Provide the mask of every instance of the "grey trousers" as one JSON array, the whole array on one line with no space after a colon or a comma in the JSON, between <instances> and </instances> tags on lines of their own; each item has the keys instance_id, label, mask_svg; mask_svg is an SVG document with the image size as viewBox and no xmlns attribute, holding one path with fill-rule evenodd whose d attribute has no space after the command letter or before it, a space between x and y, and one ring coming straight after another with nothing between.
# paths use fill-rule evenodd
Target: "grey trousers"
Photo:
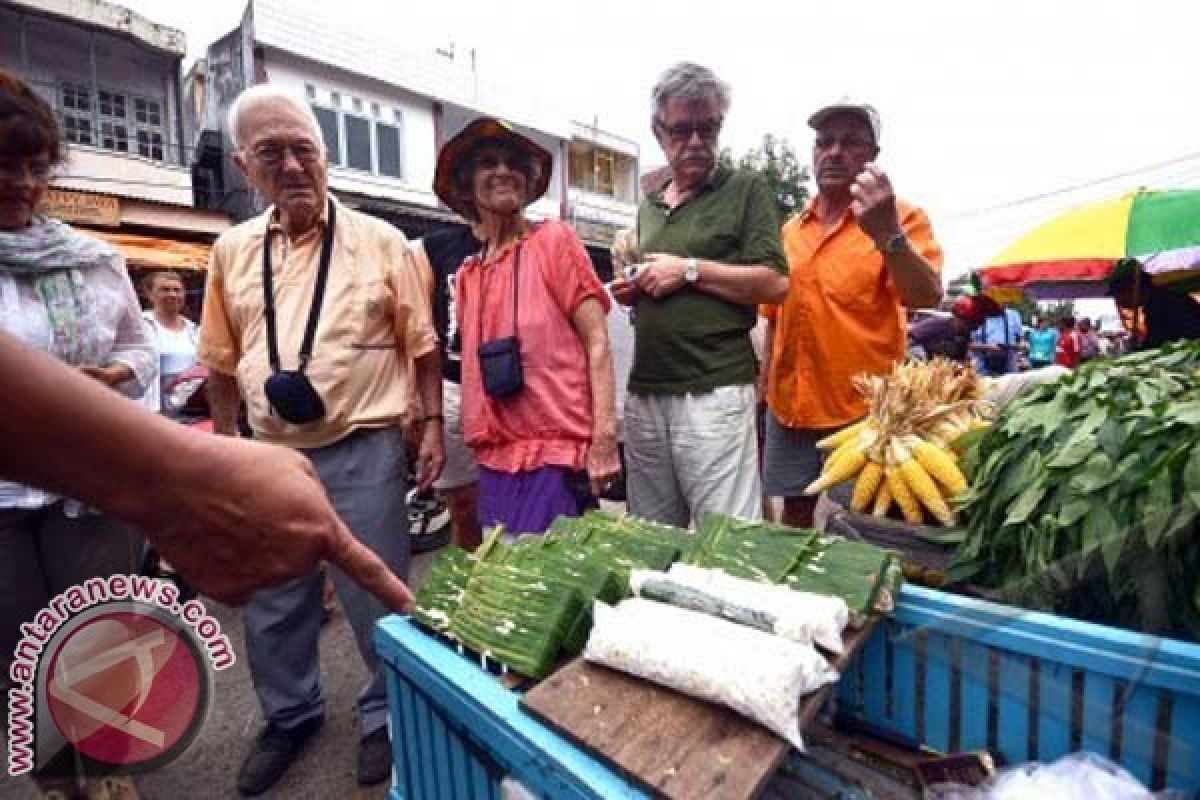
<instances>
[{"instance_id":1,"label":"grey trousers","mask_svg":"<svg viewBox=\"0 0 1200 800\"><path fill-rule=\"evenodd\" d=\"M251 675L265 719L287 730L324 713L324 701L320 679L318 640L322 607L322 579L318 571L276 587L256 592L244 610L246 647ZM402 432L397 428L358 431L327 447L306 451L336 510L351 531L402 579L408 578L410 550L406 504L407 478L406 456ZM353 629L357 646L371 676L358 701L360 731L364 736L386 725L388 711L384 672L373 646L373 627L388 612L382 604L336 569L330 568L339 601Z\"/></svg>"},{"instance_id":2,"label":"grey trousers","mask_svg":"<svg viewBox=\"0 0 1200 800\"><path fill-rule=\"evenodd\" d=\"M0 509L0 671L0 686L8 687L10 666L20 635L19 624L28 622L56 596L70 587L95 577L107 577L117 574L135 574L140 566L142 538L123 523L110 516L91 514L75 518L65 516L61 501L39 510Z\"/></svg>"}]
</instances>

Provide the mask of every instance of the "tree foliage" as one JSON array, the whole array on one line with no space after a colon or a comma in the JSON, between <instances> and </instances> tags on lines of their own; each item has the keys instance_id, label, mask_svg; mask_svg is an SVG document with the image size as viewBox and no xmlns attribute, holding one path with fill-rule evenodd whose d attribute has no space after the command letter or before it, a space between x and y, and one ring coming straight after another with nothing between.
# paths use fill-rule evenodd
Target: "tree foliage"
<instances>
[{"instance_id":1,"label":"tree foliage","mask_svg":"<svg viewBox=\"0 0 1200 800\"><path fill-rule=\"evenodd\" d=\"M787 140L765 133L761 145L748 151L735 161L732 151L728 148L723 149L720 155L720 161L725 166L758 172L763 176L776 199L779 216L781 221L802 209L810 194L805 184L809 177L808 168L800 163L795 151Z\"/></svg>"}]
</instances>

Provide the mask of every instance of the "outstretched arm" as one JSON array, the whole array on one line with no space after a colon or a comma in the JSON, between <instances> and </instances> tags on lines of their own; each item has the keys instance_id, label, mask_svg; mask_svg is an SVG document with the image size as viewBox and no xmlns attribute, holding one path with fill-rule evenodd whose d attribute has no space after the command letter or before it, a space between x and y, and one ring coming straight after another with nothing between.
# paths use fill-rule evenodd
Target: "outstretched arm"
<instances>
[{"instance_id":1,"label":"outstretched arm","mask_svg":"<svg viewBox=\"0 0 1200 800\"><path fill-rule=\"evenodd\" d=\"M252 591L312 571L321 560L331 561L396 611L410 609L414 599L406 586L347 530L332 508L307 459L294 451L261 443L200 433L151 413L49 357L28 348L9 335L0 332L0 397L6 412L0 416L0 476L68 495L138 525L161 552L202 592L224 602L243 602Z\"/></svg>"}]
</instances>

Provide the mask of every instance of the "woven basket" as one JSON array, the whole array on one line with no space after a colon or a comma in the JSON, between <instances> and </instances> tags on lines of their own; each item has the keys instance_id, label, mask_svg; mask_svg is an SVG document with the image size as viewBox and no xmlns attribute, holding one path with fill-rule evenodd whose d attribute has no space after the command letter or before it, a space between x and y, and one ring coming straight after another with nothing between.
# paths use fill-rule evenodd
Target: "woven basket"
<instances>
[{"instance_id":1,"label":"woven basket","mask_svg":"<svg viewBox=\"0 0 1200 800\"><path fill-rule=\"evenodd\" d=\"M913 525L897 520L858 513L847 509L839 509L830 516L826 523L826 530L831 533L900 552L906 564L915 566L924 571L926 580L918 582L941 585L944 581L943 576L955 553L955 547L925 540L921 534L935 536L944 532L944 528Z\"/></svg>"}]
</instances>

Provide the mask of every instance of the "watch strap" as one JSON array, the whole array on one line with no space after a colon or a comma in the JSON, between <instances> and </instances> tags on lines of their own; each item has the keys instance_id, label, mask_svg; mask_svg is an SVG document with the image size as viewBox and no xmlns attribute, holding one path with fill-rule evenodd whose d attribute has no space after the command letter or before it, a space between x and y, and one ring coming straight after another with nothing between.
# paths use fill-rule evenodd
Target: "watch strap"
<instances>
[{"instance_id":1,"label":"watch strap","mask_svg":"<svg viewBox=\"0 0 1200 800\"><path fill-rule=\"evenodd\" d=\"M897 232L888 237L881 248L884 253L890 254L899 252L905 249L908 245L908 238L904 232Z\"/></svg>"}]
</instances>

